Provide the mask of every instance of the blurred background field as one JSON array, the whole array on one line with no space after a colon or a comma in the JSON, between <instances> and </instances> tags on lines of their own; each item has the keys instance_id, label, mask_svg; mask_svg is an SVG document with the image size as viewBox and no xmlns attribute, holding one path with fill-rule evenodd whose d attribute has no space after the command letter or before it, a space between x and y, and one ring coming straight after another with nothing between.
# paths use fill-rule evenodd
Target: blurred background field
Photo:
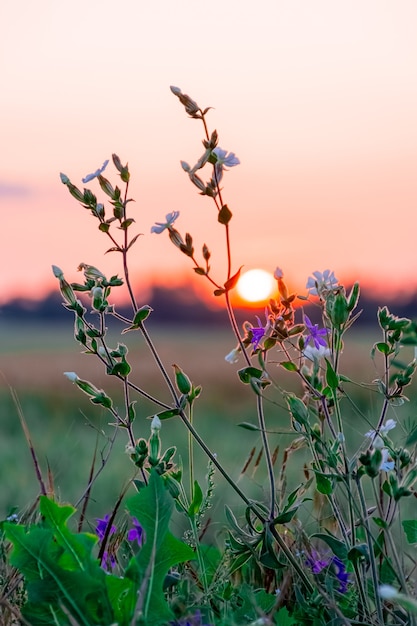
<instances>
[{"instance_id":1,"label":"blurred background field","mask_svg":"<svg viewBox=\"0 0 417 626\"><path fill-rule=\"evenodd\" d=\"M97 469L107 452L113 428L108 425L110 414L89 402L88 398L63 375L63 371L74 371L111 395L116 406L123 410L123 398L118 381L106 376L102 366L93 356L83 354L73 338L71 318L68 314L68 323L35 324L4 322L0 325L0 421L1 425L0 456L1 489L0 494L0 520L14 507L23 511L35 500L39 490L30 454L22 429L12 388L17 396L45 477L48 465L54 478L54 489L60 500L75 503L82 495L87 484L94 450L97 445ZM195 424L197 429L231 474L255 498L262 494L265 478L263 461L254 473L254 459L242 477L240 473L252 448L256 448L255 458L260 449L260 434L238 427L241 422L257 423L254 396L250 389L239 382L236 372L243 364L230 365L223 358L235 344L231 331L223 329L156 326L149 325L159 353L171 374L173 362L179 364L196 385L202 384L203 392L195 407ZM109 461L94 486L88 513L90 518L102 516L111 509L122 489L133 476L134 468L124 450L127 439L124 431L119 431ZM372 385L365 387L347 384L345 388L362 414L362 418L347 399L342 402L346 432L355 445L360 445L369 426L364 417L375 426L381 405L381 397ZM127 344L134 373L132 380L142 388L170 403L170 398L143 341L138 333L122 335L112 330L112 347L120 340ZM377 376L369 357L370 348L379 337L376 326L348 333L342 363L343 372L357 382L370 383ZM266 402L267 427L276 433L271 436L271 447L279 446L278 469L285 449L294 437L282 397L277 393L269 394L273 402ZM163 422L161 434L164 448L175 445L187 466L187 435L181 422L174 418ZM211 515L218 529L222 526L224 502L237 505L236 499L221 477L216 475L217 495L221 495L222 503L215 497ZM417 396L415 386L409 389L410 402L392 410L399 423L397 436L404 439L403 427L415 421ZM150 431L149 417L157 410L148 402L138 397L135 436L148 438ZM300 385L293 375L272 366L274 380L285 390L300 391ZM303 451L298 451L291 460L291 474L296 485L303 480ZM197 477L202 481L207 469L205 455L196 450ZM413 357L411 349L405 356Z\"/></svg>"}]
</instances>

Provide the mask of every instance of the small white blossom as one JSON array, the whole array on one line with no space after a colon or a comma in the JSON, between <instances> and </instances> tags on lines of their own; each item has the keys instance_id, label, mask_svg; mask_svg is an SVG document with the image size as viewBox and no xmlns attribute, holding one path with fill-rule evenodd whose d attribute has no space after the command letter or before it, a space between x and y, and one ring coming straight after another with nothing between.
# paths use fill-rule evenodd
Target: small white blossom
<instances>
[{"instance_id":1,"label":"small white blossom","mask_svg":"<svg viewBox=\"0 0 417 626\"><path fill-rule=\"evenodd\" d=\"M157 415L155 415L152 420L151 425L151 430L154 431L158 431L161 429L161 425L162 427L161 421Z\"/></svg>"},{"instance_id":2,"label":"small white blossom","mask_svg":"<svg viewBox=\"0 0 417 626\"><path fill-rule=\"evenodd\" d=\"M396 421L393 419L388 419L385 424L380 427L378 434L376 430L371 429L364 435L367 437L373 439L373 446L377 448L382 448L384 444L382 439L380 435L384 435L388 432L396 427Z\"/></svg>"},{"instance_id":3,"label":"small white blossom","mask_svg":"<svg viewBox=\"0 0 417 626\"><path fill-rule=\"evenodd\" d=\"M64 376L66 376L71 382L75 382L80 379L79 378L78 375L74 372L64 372Z\"/></svg>"},{"instance_id":4,"label":"small white blossom","mask_svg":"<svg viewBox=\"0 0 417 626\"><path fill-rule=\"evenodd\" d=\"M233 364L237 362L238 362L238 357L240 350L237 348L233 348L225 357L225 359L228 363Z\"/></svg>"},{"instance_id":5,"label":"small white blossom","mask_svg":"<svg viewBox=\"0 0 417 626\"><path fill-rule=\"evenodd\" d=\"M165 223L161 223L157 222L155 224L151 229L151 233L161 234L163 231L170 228L179 216L179 211L172 211L172 212L166 215L166 221Z\"/></svg>"},{"instance_id":6,"label":"small white blossom","mask_svg":"<svg viewBox=\"0 0 417 626\"><path fill-rule=\"evenodd\" d=\"M322 273L317 271L313 272L313 276L309 278L307 282L306 287L311 295L323 296L327 292L332 290L338 287L338 279L334 276L334 272L327 269Z\"/></svg>"},{"instance_id":7,"label":"small white blossom","mask_svg":"<svg viewBox=\"0 0 417 626\"><path fill-rule=\"evenodd\" d=\"M281 279L282 279L284 275L283 271L280 267L276 267L275 271L274 272L274 277L276 280Z\"/></svg>"},{"instance_id":8,"label":"small white blossom","mask_svg":"<svg viewBox=\"0 0 417 626\"><path fill-rule=\"evenodd\" d=\"M303 349L303 355L308 359L312 361L318 361L323 358L330 356L330 348L320 345L318 349L314 346L309 344Z\"/></svg>"},{"instance_id":9,"label":"small white blossom","mask_svg":"<svg viewBox=\"0 0 417 626\"><path fill-rule=\"evenodd\" d=\"M390 600L395 598L399 595L396 589L390 585L380 585L378 589L379 596L383 599L386 600Z\"/></svg>"},{"instance_id":10,"label":"small white blossom","mask_svg":"<svg viewBox=\"0 0 417 626\"><path fill-rule=\"evenodd\" d=\"M395 466L395 462L393 460L389 461L388 458L390 454L389 450L387 448L383 448L381 449L382 457L382 461L379 469L386 472L391 471L393 470Z\"/></svg>"},{"instance_id":11,"label":"small white blossom","mask_svg":"<svg viewBox=\"0 0 417 626\"><path fill-rule=\"evenodd\" d=\"M89 174L82 179L82 182L85 184L96 178L101 175L106 168L110 160L106 160L103 164L101 168L98 169L94 172Z\"/></svg>"}]
</instances>

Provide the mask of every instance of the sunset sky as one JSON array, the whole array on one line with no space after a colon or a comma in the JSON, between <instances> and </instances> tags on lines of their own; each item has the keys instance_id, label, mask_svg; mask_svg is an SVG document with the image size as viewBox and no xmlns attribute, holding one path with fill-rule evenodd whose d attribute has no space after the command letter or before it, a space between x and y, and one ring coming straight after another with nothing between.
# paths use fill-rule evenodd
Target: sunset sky
<instances>
[{"instance_id":1,"label":"sunset sky","mask_svg":"<svg viewBox=\"0 0 417 626\"><path fill-rule=\"evenodd\" d=\"M178 231L192 233L197 252L205 242L212 252L214 277L222 283L225 265L224 233L211 200L200 196L180 167L180 159L193 164L202 153L203 125L189 118L168 86L177 85L203 108L213 106L208 116L209 128L219 131L219 146L237 154L242 164L226 173L223 182L224 199L232 211L231 231L234 269L264 268L273 272L277 264L284 270L288 283L301 292L313 270L333 269L340 280L358 280L381 289L417 289L416 254L417 234L417 3L413 0L367 0L347 2L336 0L265 0L260 3L226 0L221 3L126 0L122 3L109 0L22 0L0 4L0 20L3 26L0 47L2 86L0 128L0 207L2 220L0 302L17 295L37 296L55 287L50 265L60 265L69 280L80 280L76 270L80 261L94 265L106 273L121 273L119 254L103 255L110 245L92 217L70 196L58 177L61 171L82 188L81 178L98 168L114 151L131 169L130 195L137 201L130 205L135 231L143 234L131 255L131 271L139 286L155 279L173 285L194 275L189 260L171 245L165 233L151 236L150 227L172 210L179 210ZM110 163L105 175L116 184L115 168ZM97 180L88 185L100 196Z\"/></svg>"}]
</instances>

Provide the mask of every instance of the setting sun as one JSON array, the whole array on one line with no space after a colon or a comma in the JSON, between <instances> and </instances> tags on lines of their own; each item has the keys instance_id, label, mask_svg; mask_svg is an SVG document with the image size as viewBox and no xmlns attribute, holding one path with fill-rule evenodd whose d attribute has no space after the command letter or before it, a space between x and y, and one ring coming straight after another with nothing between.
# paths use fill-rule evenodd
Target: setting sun
<instances>
[{"instance_id":1,"label":"setting sun","mask_svg":"<svg viewBox=\"0 0 417 626\"><path fill-rule=\"evenodd\" d=\"M247 302L261 302L273 296L276 290L276 282L272 274L262 269L253 269L245 273L241 276L237 285L237 290L240 297Z\"/></svg>"}]
</instances>

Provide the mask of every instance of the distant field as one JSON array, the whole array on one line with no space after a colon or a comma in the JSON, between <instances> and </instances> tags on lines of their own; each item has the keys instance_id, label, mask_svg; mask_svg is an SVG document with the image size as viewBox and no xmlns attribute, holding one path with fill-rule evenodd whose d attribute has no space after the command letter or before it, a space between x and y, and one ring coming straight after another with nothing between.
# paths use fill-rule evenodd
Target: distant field
<instances>
[{"instance_id":1,"label":"distant field","mask_svg":"<svg viewBox=\"0 0 417 626\"><path fill-rule=\"evenodd\" d=\"M9 387L16 389L43 471L49 463L55 478L55 488L61 499L74 502L81 494L86 484L94 447L98 440L98 460L106 451L106 441L113 431L108 424L109 414L91 404L83 394L63 376L63 371L73 371L109 392L117 406L123 407L121 391L116 381L106 376L101 365L92 356L84 355L72 336L72 324L70 318L68 325L59 325L48 329L41 325L22 328L12 325L0 326L0 370L2 377L0 388L0 471L3 478L0 494L0 520L13 505L22 510L37 496L38 489L29 452L20 425L17 411ZM224 362L224 355L235 345L231 332L207 330L186 332L178 329L155 328L152 335L170 374L174 362L184 369L195 384L202 384L203 392L195 407L195 426L235 478L237 478L252 447L260 448L259 434L236 427L238 423L246 421L256 423L253 392L239 383L236 373L237 367ZM112 506L124 484L132 477L132 466L124 451L126 440L124 433L120 431L108 466L104 470L94 489L91 514L102 515ZM139 386L170 403L170 398L142 339L139 334L130 333L113 339L125 342L130 348L130 360L135 374L133 379ZM369 360L369 351L377 336L368 332L352 336L343 356L343 371L357 381L366 380L369 384L375 376ZM176 444L186 464L186 434L181 423L174 418L163 423L162 438L165 447ZM348 386L358 407L375 424L381 396L358 387ZM281 432L289 429L289 420L285 408L266 402L267 428ZM149 421L145 420L155 412L155 407L138 397L136 429L137 437L149 435ZM347 430L359 443L368 426L355 416L347 400L344 405ZM256 497L262 493L264 477L262 466L251 479L252 466L240 482ZM276 371L276 380L285 389L301 390L297 381L279 367ZM409 403L397 413L402 421L413 419L416 413L416 398L414 392ZM271 437L271 446L279 445L282 452L293 438L287 434L276 434ZM200 477L204 477L206 465L205 457L196 453ZM234 498L219 480L221 490L229 502ZM295 463L298 471L302 466L302 452ZM277 393L274 398L279 405L284 405Z\"/></svg>"}]
</instances>

